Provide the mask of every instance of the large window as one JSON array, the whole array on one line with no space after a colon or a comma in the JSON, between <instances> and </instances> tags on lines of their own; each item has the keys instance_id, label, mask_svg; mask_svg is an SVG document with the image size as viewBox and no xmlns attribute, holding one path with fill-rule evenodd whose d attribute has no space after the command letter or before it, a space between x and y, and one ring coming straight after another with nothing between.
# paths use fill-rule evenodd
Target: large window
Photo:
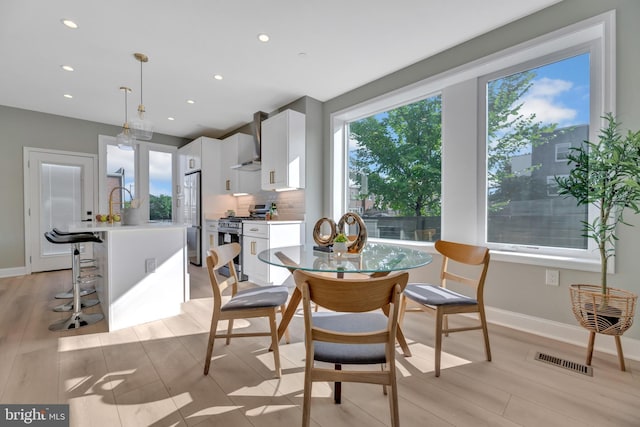
<instances>
[{"instance_id":1,"label":"large window","mask_svg":"<svg viewBox=\"0 0 640 427\"><path fill-rule=\"evenodd\" d=\"M99 213L109 213L109 196L113 202L113 211L117 213L123 206L128 207L133 197L138 200L146 218L152 221L172 221L176 207L173 192L176 171L175 164L175 158L176 148L169 146L147 142L139 142L135 151L119 150L114 137L99 135L99 174L100 202Z\"/></svg>"},{"instance_id":2,"label":"large window","mask_svg":"<svg viewBox=\"0 0 640 427\"><path fill-rule=\"evenodd\" d=\"M360 119L349 123L348 166L348 211L359 213L367 226L369 236L389 239L427 241L433 241L439 237L441 226L441 96L434 96Z\"/></svg>"},{"instance_id":3,"label":"large window","mask_svg":"<svg viewBox=\"0 0 640 427\"><path fill-rule=\"evenodd\" d=\"M615 54L614 13L608 12L409 85L333 113L331 117L332 147L330 159L334 169L330 179L330 213L335 220L348 210L360 213L367 223L370 237L426 242L440 238L490 246L495 260L598 271L597 254L582 235L580 222L591 219L593 208L578 207L575 201L558 195L554 177L568 174L567 153L585 140L595 141L605 112L615 112ZM392 87L393 78L383 81Z\"/></svg>"},{"instance_id":4,"label":"large window","mask_svg":"<svg viewBox=\"0 0 640 427\"><path fill-rule=\"evenodd\" d=\"M495 244L556 247L561 248L587 249L587 240L581 230L582 222L587 220L587 206L577 206L575 199L557 197L554 176L569 174L566 155L570 147L576 147L589 138L590 106L590 54L587 52L534 68L530 67L518 72L500 72L498 78L490 78L484 86L486 91L486 156L487 162L486 219L486 242Z\"/></svg>"}]
</instances>

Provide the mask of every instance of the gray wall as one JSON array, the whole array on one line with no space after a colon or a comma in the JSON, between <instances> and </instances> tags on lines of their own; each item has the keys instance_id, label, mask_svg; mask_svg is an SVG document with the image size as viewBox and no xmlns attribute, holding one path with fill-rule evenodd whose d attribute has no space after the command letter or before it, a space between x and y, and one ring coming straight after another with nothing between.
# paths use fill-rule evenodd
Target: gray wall
<instances>
[{"instance_id":1,"label":"gray wall","mask_svg":"<svg viewBox=\"0 0 640 427\"><path fill-rule=\"evenodd\" d=\"M0 197L2 209L0 215L0 269L21 267L25 266L24 251L24 212L23 194L24 190L23 169L23 147L47 148L58 150L96 154L98 150L98 134L117 135L120 131L120 127L8 107L0 105L0 183ZM175 146L182 145L188 141L181 138L158 134L154 134L153 142Z\"/></svg>"},{"instance_id":2,"label":"gray wall","mask_svg":"<svg viewBox=\"0 0 640 427\"><path fill-rule=\"evenodd\" d=\"M324 129L330 129L330 114L351 106L512 46L612 9L616 9L617 75L616 112L623 124L623 128L640 129L640 100L637 89L638 70L640 70L640 50L637 46L640 35L640 0L564 0L558 4L460 45L328 101L324 105ZM499 262L492 262L489 272L486 293L487 304L493 307L573 325L577 324L570 310L568 286L573 283L599 283L599 274L567 270L560 270L560 287L545 286L545 267ZM625 227L619 230L620 241L617 246L616 274L610 277L610 285L640 293L640 265L637 261L637 255L640 251L640 217L628 215L627 219L636 227ZM435 259L433 264L412 274L412 279L436 280L439 260ZM640 339L640 327L630 329L624 336ZM329 152L329 134L324 135L325 152ZM327 161L325 167L325 178L330 176L330 167Z\"/></svg>"}]
</instances>

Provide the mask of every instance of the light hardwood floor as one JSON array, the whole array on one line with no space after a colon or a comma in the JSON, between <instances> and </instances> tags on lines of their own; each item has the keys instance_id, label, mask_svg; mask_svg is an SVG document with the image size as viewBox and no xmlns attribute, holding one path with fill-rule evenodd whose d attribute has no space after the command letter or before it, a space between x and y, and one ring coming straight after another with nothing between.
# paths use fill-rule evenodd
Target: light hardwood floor
<instances>
[{"instance_id":1,"label":"light hardwood floor","mask_svg":"<svg viewBox=\"0 0 640 427\"><path fill-rule=\"evenodd\" d=\"M192 267L192 300L185 304L182 315L114 332L106 332L104 322L74 331L53 334L46 328L64 315L50 311L58 302L52 296L68 287L70 271L51 272L0 279L0 403L70 404L71 426L177 426L300 426L303 378L302 318L296 315L291 325L292 344L281 344L282 379L274 379L268 337L236 339L228 346L217 340L210 375L202 376L211 311L211 292L205 270ZM404 329L414 356L405 359L398 351L400 423L405 426L640 426L640 363L627 359L627 372L619 371L616 356L595 353L593 378L535 361L536 350L584 364L585 347L577 347L490 324L493 362L485 362L480 331L454 334L444 340L441 378L433 376L433 320L422 313L406 313ZM388 402L378 386L346 383L343 387L343 404L334 405L329 384L314 384L311 416L315 426L389 426ZM238 328L267 327L259 319L252 322L236 322Z\"/></svg>"}]
</instances>

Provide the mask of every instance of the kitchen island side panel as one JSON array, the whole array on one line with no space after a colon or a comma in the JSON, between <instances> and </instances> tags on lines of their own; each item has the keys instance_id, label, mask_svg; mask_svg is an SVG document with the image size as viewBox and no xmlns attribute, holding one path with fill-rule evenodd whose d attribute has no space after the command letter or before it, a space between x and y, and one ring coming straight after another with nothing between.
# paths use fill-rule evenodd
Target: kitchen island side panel
<instances>
[{"instance_id":1,"label":"kitchen island side panel","mask_svg":"<svg viewBox=\"0 0 640 427\"><path fill-rule=\"evenodd\" d=\"M99 250L100 254L99 258L103 266L103 279L98 293L110 332L116 330L176 315L181 312L181 304L189 299L189 285L186 256L186 228L182 227L166 228L117 229L105 232L106 237Z\"/></svg>"}]
</instances>

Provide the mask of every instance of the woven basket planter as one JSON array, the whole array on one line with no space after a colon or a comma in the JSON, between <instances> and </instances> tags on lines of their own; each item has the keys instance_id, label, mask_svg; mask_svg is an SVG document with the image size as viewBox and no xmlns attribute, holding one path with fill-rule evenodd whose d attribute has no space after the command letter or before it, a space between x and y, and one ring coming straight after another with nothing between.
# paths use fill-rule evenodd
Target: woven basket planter
<instances>
[{"instance_id":1,"label":"woven basket planter","mask_svg":"<svg viewBox=\"0 0 640 427\"><path fill-rule=\"evenodd\" d=\"M633 323L636 305L638 296L631 292L624 290L609 287L606 294L601 294L601 287L597 285L575 284L570 286L570 293L573 313L580 324L585 328L592 332L616 336L622 335Z\"/></svg>"}]
</instances>

